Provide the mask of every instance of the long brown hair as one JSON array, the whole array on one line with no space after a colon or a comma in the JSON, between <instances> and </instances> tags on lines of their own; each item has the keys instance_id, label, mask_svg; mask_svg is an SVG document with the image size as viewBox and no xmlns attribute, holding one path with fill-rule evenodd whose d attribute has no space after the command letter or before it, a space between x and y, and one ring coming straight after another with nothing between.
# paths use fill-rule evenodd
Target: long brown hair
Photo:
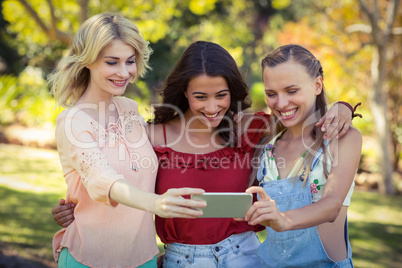
<instances>
[{"instance_id":1,"label":"long brown hair","mask_svg":"<svg viewBox=\"0 0 402 268\"><path fill-rule=\"evenodd\" d=\"M234 143L230 140L237 135L232 135L234 130L230 130L230 126L233 126L233 115L231 115L250 107L251 104L247 98L248 94L248 88L239 70L235 61L229 53L222 47L215 43L203 41L197 41L189 46L182 55L170 74L167 78L164 86L160 93L162 97L162 104L154 109L154 119L148 122L155 124L168 122L183 113L189 108L189 104L185 94L190 80L198 76L205 74L209 76L220 76L224 78L228 85L231 97L231 102L228 110L225 115L226 120L222 120L218 127L219 135L230 144Z\"/></svg>"},{"instance_id":2,"label":"long brown hair","mask_svg":"<svg viewBox=\"0 0 402 268\"><path fill-rule=\"evenodd\" d=\"M262 74L266 68L269 67L271 68L283 63L290 61L296 62L304 66L307 72L312 78L316 78L320 76L324 81L324 76L323 69L319 60L307 49L299 45L289 44L290 45L285 45L278 48L264 58L261 63L262 69ZM315 155L310 152L317 152L321 147L325 155L327 150L324 144L323 134L319 127L315 126L311 133L311 138L315 141L304 159L303 163L300 167L300 169L306 167L306 170L304 174L304 185L309 174L312 162ZM264 145L268 143L273 137L285 129L283 125L277 117L271 114L271 126L266 130L274 130L272 131L268 131L264 134L259 143L254 154L254 158L260 158ZM316 96L315 109L316 114L320 117L326 113L327 109L327 104L324 89L324 83L321 93ZM258 168L254 168L250 177L250 184L255 183L256 176ZM327 169L324 168L324 174L326 178L328 175Z\"/></svg>"}]
</instances>

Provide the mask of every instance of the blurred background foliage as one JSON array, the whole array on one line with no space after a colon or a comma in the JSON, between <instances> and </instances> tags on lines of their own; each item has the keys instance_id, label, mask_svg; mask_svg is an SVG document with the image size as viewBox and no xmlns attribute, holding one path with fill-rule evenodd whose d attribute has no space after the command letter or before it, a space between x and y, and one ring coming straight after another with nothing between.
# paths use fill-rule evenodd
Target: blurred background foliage
<instances>
[{"instance_id":1,"label":"blurred background foliage","mask_svg":"<svg viewBox=\"0 0 402 268\"><path fill-rule=\"evenodd\" d=\"M66 51L80 25L86 18L101 12L117 12L135 22L154 51L151 57L152 71L142 80L130 87L125 94L140 103L140 112L146 117L152 116L150 105L159 101L157 91L181 54L188 45L197 40L206 40L215 42L226 48L236 60L250 87L253 111L266 109L261 75L260 62L264 55L280 45L291 43L297 43L308 48L321 60L325 73L325 85L330 102L341 100L354 104L363 102L357 111L365 116L354 120L354 124L365 137L361 170L370 173L377 173L386 168L381 160L386 154L392 167L391 178L387 172L379 182L381 192L394 193L401 188L400 182L402 151L402 88L401 83L402 71L402 12L397 0L364 1L360 0L322 1L304 0L295 1L285 0L154 0L68 0L62 1L40 0L0 0L0 123L3 129L16 124L28 127L42 128L54 124L60 108L56 107L46 83L46 78ZM386 99L378 104L385 109L384 116L372 108L376 104L373 94L373 58L377 54L376 39L373 34L373 21L381 31L386 32L388 21L387 17L392 7L396 9L385 45L387 49L385 78L381 86ZM385 119L389 149L384 147L376 122ZM374 20L370 20L369 13L363 13L365 5L368 11L378 12ZM387 185L386 179L391 180L392 186Z\"/></svg>"}]
</instances>

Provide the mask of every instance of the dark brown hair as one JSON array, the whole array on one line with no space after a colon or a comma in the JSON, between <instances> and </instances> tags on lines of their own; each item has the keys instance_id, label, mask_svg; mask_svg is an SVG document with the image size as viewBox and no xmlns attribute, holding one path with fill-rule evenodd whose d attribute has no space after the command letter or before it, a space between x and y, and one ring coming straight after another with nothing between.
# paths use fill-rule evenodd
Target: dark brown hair
<instances>
[{"instance_id":1,"label":"dark brown hair","mask_svg":"<svg viewBox=\"0 0 402 268\"><path fill-rule=\"evenodd\" d=\"M212 77L219 76L223 77L226 81L230 90L231 100L230 106L224 118L218 126L219 134L226 142L230 142L234 130L229 128L231 124L228 120L233 121L233 115L247 108L252 104L247 100L248 92L248 88L239 70L235 61L229 53L224 48L217 44L211 42L201 41L197 41L189 46L181 56L173 70L167 78L164 86L160 93L162 97L162 105L155 107L154 118L150 123L165 123L185 112L189 107L188 101L184 94L187 90L189 81L196 77L204 74Z\"/></svg>"}]
</instances>

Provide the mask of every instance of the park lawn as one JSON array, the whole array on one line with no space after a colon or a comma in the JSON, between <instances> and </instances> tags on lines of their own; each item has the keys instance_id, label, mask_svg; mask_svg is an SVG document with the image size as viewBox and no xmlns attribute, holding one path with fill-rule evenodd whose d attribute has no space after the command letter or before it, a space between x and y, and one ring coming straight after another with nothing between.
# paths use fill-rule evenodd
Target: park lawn
<instances>
[{"instance_id":1,"label":"park lawn","mask_svg":"<svg viewBox=\"0 0 402 268\"><path fill-rule=\"evenodd\" d=\"M51 267L56 267L52 260L51 240L55 232L60 229L53 221L51 213L52 207L57 204L59 199L64 197L66 187L56 151L11 145L0 144L0 195L1 199L0 206L0 252L6 255L14 255L45 264ZM350 238L352 246L354 265L358 267L400 267L402 258L402 196L386 196L376 193L355 191L352 200L352 204L348 214ZM258 233L262 241L266 232ZM160 251L164 250L158 238Z\"/></svg>"}]
</instances>

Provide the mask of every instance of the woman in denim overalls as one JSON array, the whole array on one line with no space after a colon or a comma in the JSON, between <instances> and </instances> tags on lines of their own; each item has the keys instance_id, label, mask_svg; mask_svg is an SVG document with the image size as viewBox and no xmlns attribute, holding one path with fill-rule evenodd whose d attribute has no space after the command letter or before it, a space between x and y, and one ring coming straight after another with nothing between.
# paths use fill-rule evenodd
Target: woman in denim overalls
<instances>
[{"instance_id":1,"label":"woman in denim overalls","mask_svg":"<svg viewBox=\"0 0 402 268\"><path fill-rule=\"evenodd\" d=\"M261 187L250 187L247 192L259 194L259 201L254 203L247 213L245 218L251 225L260 224L267 226L267 237L256 253L267 267L353 267L348 232L346 215L354 185L354 178L359 162L362 143L361 133L352 127L342 139L324 140L322 133L314 124L326 108L323 80L323 72L320 62L306 49L297 45L287 45L279 48L262 60L263 74L267 104L275 117L274 131L261 140L262 151L256 152L262 159L256 176Z\"/></svg>"}]
</instances>

